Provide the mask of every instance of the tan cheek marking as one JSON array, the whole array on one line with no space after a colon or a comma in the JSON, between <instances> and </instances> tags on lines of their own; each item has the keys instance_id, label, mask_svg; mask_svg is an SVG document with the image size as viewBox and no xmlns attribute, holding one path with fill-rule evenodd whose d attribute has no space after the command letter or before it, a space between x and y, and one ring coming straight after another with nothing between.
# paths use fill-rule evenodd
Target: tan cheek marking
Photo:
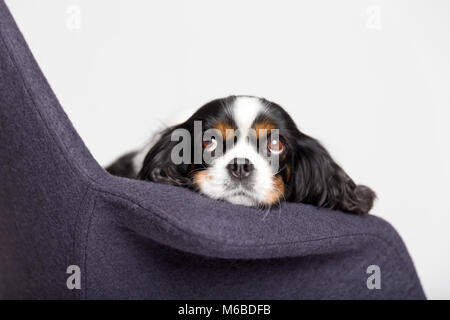
<instances>
[{"instance_id":1,"label":"tan cheek marking","mask_svg":"<svg viewBox=\"0 0 450 320\"><path fill-rule=\"evenodd\" d=\"M270 205L276 203L284 193L285 191L285 186L283 181L281 177L280 176L276 176L272 178L274 183L273 189L268 192L266 197L264 203Z\"/></svg>"},{"instance_id":2,"label":"tan cheek marking","mask_svg":"<svg viewBox=\"0 0 450 320\"><path fill-rule=\"evenodd\" d=\"M192 174L193 180L195 185L200 188L204 183L207 179L211 179L212 177L208 175L208 170L201 170L203 171L199 171Z\"/></svg>"},{"instance_id":3,"label":"tan cheek marking","mask_svg":"<svg viewBox=\"0 0 450 320\"><path fill-rule=\"evenodd\" d=\"M287 181L290 181L291 175L291 169L290 165L287 165L286 168L286 177Z\"/></svg>"}]
</instances>

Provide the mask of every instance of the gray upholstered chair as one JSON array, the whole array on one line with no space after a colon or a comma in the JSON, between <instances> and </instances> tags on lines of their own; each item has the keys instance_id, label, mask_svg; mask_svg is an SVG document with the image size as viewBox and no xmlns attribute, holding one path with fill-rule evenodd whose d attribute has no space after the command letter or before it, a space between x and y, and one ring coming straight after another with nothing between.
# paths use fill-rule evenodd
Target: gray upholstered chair
<instances>
[{"instance_id":1,"label":"gray upholstered chair","mask_svg":"<svg viewBox=\"0 0 450 320\"><path fill-rule=\"evenodd\" d=\"M76 299L111 298L202 299L228 298L245 299L271 298L278 299L329 298L388 299L399 298L424 299L424 294L409 255L400 237L388 223L374 216L361 217L299 204L287 203L263 219L263 213L254 209L212 200L184 189L115 177L106 173L92 157L65 114L32 56L4 2L0 0L0 298L47 298ZM79 266L81 273L81 289L68 290L66 269L71 265ZM380 266L381 289L367 288L368 268L372 265Z\"/></svg>"}]
</instances>

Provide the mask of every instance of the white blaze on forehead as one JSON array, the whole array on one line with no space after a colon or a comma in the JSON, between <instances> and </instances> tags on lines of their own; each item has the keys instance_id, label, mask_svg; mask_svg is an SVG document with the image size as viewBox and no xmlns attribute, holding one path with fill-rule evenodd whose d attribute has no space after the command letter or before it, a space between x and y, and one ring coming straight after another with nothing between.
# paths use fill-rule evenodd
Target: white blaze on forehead
<instances>
[{"instance_id":1,"label":"white blaze on forehead","mask_svg":"<svg viewBox=\"0 0 450 320\"><path fill-rule=\"evenodd\" d=\"M229 151L225 153L225 158L230 157L230 160L235 157L240 158L253 158L249 155L253 154L257 156L257 150L253 146L249 145L247 137L249 136L249 132L256 118L263 109L263 106L259 98L255 97L240 96L235 99L233 106L233 114L237 129L239 132L239 139L234 147Z\"/></svg>"},{"instance_id":2,"label":"white blaze on forehead","mask_svg":"<svg viewBox=\"0 0 450 320\"><path fill-rule=\"evenodd\" d=\"M246 131L246 130L250 128L256 118L263 108L263 106L259 98L253 97L237 97L234 103L233 107L234 119L238 128Z\"/></svg>"}]
</instances>

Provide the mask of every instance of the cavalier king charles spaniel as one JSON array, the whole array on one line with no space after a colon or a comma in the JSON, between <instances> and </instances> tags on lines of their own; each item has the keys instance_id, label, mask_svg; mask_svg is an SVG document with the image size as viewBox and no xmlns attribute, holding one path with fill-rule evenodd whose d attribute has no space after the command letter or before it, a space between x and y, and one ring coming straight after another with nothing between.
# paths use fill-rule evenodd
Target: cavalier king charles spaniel
<instances>
[{"instance_id":1,"label":"cavalier king charles spaniel","mask_svg":"<svg viewBox=\"0 0 450 320\"><path fill-rule=\"evenodd\" d=\"M299 202L325 208L333 209L356 214L367 214L372 207L376 194L366 186L356 184L332 158L325 148L315 139L301 132L287 112L281 106L262 98L247 96L232 96L212 101L203 106L184 122L165 129L157 135L153 142L142 150L124 155L105 170L115 175L184 187L191 189L214 199L218 199L241 205L263 207L268 207L278 204L282 201Z\"/></svg>"}]
</instances>

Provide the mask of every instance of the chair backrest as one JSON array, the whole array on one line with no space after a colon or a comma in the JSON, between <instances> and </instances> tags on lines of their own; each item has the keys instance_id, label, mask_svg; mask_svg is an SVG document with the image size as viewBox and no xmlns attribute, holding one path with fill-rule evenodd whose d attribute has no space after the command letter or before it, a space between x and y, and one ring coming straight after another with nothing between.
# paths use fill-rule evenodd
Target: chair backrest
<instances>
[{"instance_id":1,"label":"chair backrest","mask_svg":"<svg viewBox=\"0 0 450 320\"><path fill-rule=\"evenodd\" d=\"M286 203L268 213L209 199L185 189L116 177L107 174L92 157L59 104L33 57L4 2L0 0L0 298L60 298L64 299L101 298L314 298L402 298L423 299L424 294L413 265L402 240L389 224L374 216L361 217L299 204ZM81 270L81 290L67 288L67 268L74 265ZM366 283L374 264L381 270L381 289L369 288Z\"/></svg>"}]
</instances>

